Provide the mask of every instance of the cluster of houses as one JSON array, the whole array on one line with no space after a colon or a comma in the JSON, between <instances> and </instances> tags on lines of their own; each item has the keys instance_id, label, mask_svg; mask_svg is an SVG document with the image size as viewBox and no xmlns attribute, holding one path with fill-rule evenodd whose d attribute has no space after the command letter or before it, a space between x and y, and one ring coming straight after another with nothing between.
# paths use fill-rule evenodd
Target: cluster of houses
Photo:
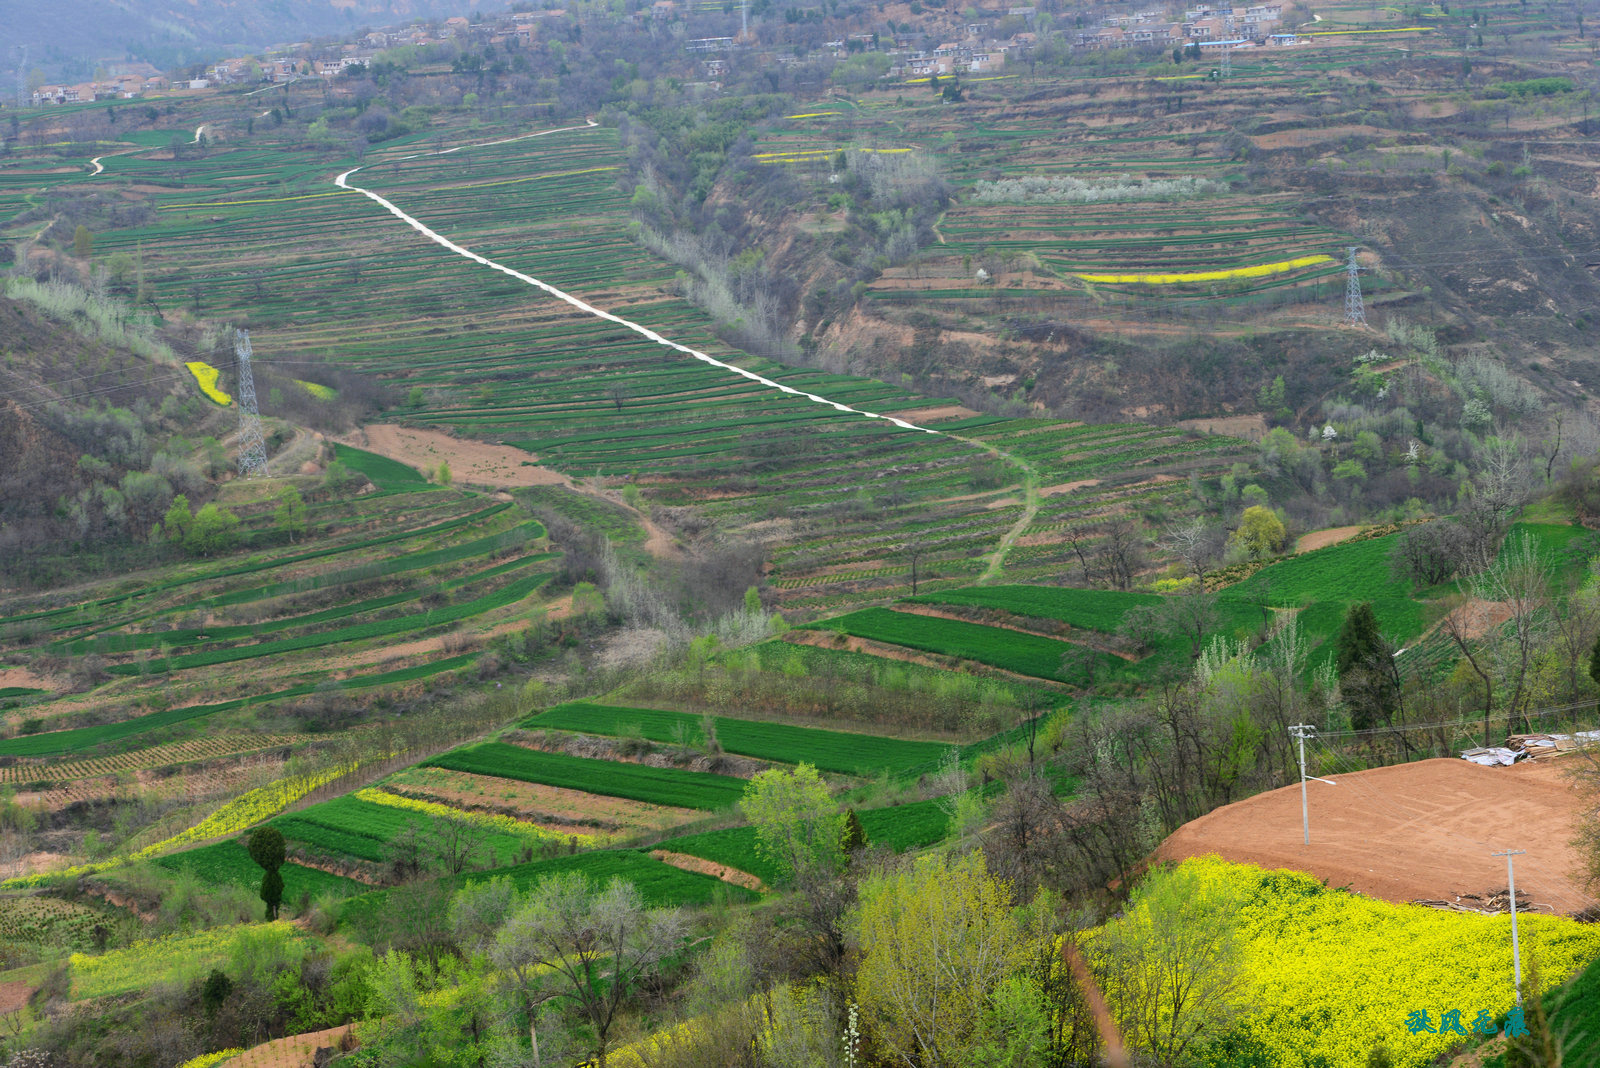
<instances>
[{"instance_id":1,"label":"cluster of houses","mask_svg":"<svg viewBox=\"0 0 1600 1068\"><path fill-rule=\"evenodd\" d=\"M32 94L34 106L137 97L154 89L201 89L221 85L289 82L305 78L333 78L353 66L366 64L385 49L442 42L469 36L485 44L533 43L542 21L565 19L567 11L547 8L474 21L458 15L433 24L420 22L404 28L368 32L356 41L322 49L303 42L262 57L240 56L211 64L200 75L170 84L149 64L122 65L106 80L78 85L44 85ZM1078 30L1072 40L1077 48L1103 50L1137 47L1167 48L1194 45L1204 53L1260 44L1293 44L1298 40L1293 33L1273 33L1282 20L1282 6L1274 2L1235 8L1220 0L1217 7L1205 1L1183 11L1181 22L1171 12L1155 10L1104 17L1098 27ZM891 58L890 77L920 78L996 72L1036 42L1034 32L1018 32L999 40L981 23L949 25L936 36L904 28L887 40L876 34L857 34L825 43L822 50L837 57L860 50L884 52ZM701 64L708 79L725 77L735 47L754 43L743 36L694 39L684 45L686 52L702 54ZM688 0L655 0L642 6L630 17L645 22L670 22L686 16ZM1011 7L1004 13L1012 26L1034 24L1035 7ZM759 58L777 63L798 62L795 56L765 52Z\"/></svg>"},{"instance_id":2,"label":"cluster of houses","mask_svg":"<svg viewBox=\"0 0 1600 1068\"><path fill-rule=\"evenodd\" d=\"M1002 69L1008 55L1015 55L1035 42L1035 34L1021 31L1004 42L985 37L985 27L977 24L967 24L960 38L939 43L932 48L916 48L916 42L903 35L897 35L894 51L890 53L893 64L890 70L891 77L931 77L966 73L977 74L993 72Z\"/></svg>"},{"instance_id":3,"label":"cluster of houses","mask_svg":"<svg viewBox=\"0 0 1600 1068\"><path fill-rule=\"evenodd\" d=\"M42 84L32 91L31 102L34 107L42 106L137 98L148 92L168 88L168 81L150 64L124 64L103 79L77 84Z\"/></svg>"},{"instance_id":4,"label":"cluster of houses","mask_svg":"<svg viewBox=\"0 0 1600 1068\"><path fill-rule=\"evenodd\" d=\"M422 23L399 29L368 32L356 41L331 48L316 48L303 41L262 57L242 56L222 60L207 66L202 73L170 82L149 64L128 64L106 80L74 85L41 85L31 96L33 106L134 98L151 91L170 89L204 89L217 86L265 83L284 83L311 77L330 79L353 66L366 64L384 49L448 41L474 32L491 45L514 40L525 45L534 41L541 21L566 18L566 10L551 9L509 14L501 18L474 23L466 17L452 17L437 23Z\"/></svg>"},{"instance_id":5,"label":"cluster of houses","mask_svg":"<svg viewBox=\"0 0 1600 1068\"><path fill-rule=\"evenodd\" d=\"M1182 22L1176 21L1165 11L1144 11L1133 14L1106 16L1099 28L1082 30L1076 33L1073 44L1080 49L1110 50L1144 46L1161 48L1197 45L1204 52L1261 44L1281 45L1295 42L1295 35L1271 33L1281 23L1282 9L1280 3L1238 7L1204 3L1184 11Z\"/></svg>"}]
</instances>

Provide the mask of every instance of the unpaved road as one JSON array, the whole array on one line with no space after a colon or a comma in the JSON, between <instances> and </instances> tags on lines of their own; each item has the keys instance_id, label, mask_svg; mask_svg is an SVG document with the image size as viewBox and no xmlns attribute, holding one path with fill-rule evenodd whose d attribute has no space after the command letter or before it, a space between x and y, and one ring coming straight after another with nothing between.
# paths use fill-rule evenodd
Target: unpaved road
<instances>
[{"instance_id":1,"label":"unpaved road","mask_svg":"<svg viewBox=\"0 0 1600 1068\"><path fill-rule=\"evenodd\" d=\"M1458 894L1506 888L1506 862L1490 853L1507 848L1528 851L1516 861L1516 886L1560 914L1573 914L1594 902L1582 892L1579 859L1569 843L1580 807L1578 797L1564 777L1571 756L1505 767L1485 768L1454 757L1344 774L1324 772L1336 785L1308 782L1311 845L1303 844L1300 786L1284 787L1220 808L1180 828L1159 847L1157 856L1173 860L1214 853L1228 860L1310 872L1335 887L1349 886L1369 896L1400 903L1420 898L1451 900Z\"/></svg>"},{"instance_id":2,"label":"unpaved road","mask_svg":"<svg viewBox=\"0 0 1600 1068\"><path fill-rule=\"evenodd\" d=\"M592 305L544 281L465 248L431 228L378 193L351 183L349 178L363 168L357 167L337 175L334 185L362 194L433 242L458 255L529 285L587 314L617 324L653 342L720 369L736 374L766 387L864 418L884 420L901 428L938 436L944 433L892 416L860 409L783 384L671 340L649 328ZM1000 574L1008 551L1031 522L1038 509L1037 479L1031 465L989 444L956 435L947 435L997 456L1023 470L1026 492L1025 508L1017 523L1002 536L980 581L991 581ZM460 146L435 153L419 153L402 159L448 154L472 147L481 147L596 127L592 119L586 127L559 128L487 143L481 146Z\"/></svg>"}]
</instances>

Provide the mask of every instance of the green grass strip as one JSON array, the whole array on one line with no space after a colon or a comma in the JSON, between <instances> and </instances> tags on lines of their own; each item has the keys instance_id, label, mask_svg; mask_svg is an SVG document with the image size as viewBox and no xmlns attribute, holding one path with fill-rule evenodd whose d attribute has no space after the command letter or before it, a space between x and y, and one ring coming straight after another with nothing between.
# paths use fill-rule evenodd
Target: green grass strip
<instances>
[{"instance_id":1,"label":"green grass strip","mask_svg":"<svg viewBox=\"0 0 1600 1068\"><path fill-rule=\"evenodd\" d=\"M729 753L790 764L809 763L821 770L868 777L882 771L899 774L910 768L937 762L949 747L940 743L915 741L718 716L713 718L717 743ZM657 743L683 740L691 745L703 741L702 717L688 713L571 702L526 719L521 726L617 736L635 732Z\"/></svg>"},{"instance_id":2,"label":"green grass strip","mask_svg":"<svg viewBox=\"0 0 1600 1068\"><path fill-rule=\"evenodd\" d=\"M727 776L584 758L532 750L499 742L490 742L446 753L427 761L422 765L516 780L661 805L714 811L732 806L744 794L745 780Z\"/></svg>"}]
</instances>

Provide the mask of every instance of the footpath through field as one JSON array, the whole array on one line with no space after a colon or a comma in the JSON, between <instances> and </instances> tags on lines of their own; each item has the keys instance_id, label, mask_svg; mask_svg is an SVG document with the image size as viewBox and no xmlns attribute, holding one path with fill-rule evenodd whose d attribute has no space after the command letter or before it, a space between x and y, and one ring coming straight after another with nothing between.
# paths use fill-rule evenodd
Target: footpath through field
<instances>
[{"instance_id":1,"label":"footpath through field","mask_svg":"<svg viewBox=\"0 0 1600 1068\"><path fill-rule=\"evenodd\" d=\"M895 417L855 408L816 394L806 392L783 384L671 340L644 326L594 306L548 283L469 250L430 228L379 194L348 182L349 177L363 168L357 167L340 174L334 181L341 188L356 191L371 199L432 241L457 254L537 288L583 312L622 326L652 341L715 367L737 374L762 385L849 413L873 419L883 419L901 428L936 435L940 432ZM594 128L598 125L591 120L586 127L560 128L474 146L459 146L436 153L423 153L401 158L405 160L455 152L464 147L486 147L511 141Z\"/></svg>"}]
</instances>

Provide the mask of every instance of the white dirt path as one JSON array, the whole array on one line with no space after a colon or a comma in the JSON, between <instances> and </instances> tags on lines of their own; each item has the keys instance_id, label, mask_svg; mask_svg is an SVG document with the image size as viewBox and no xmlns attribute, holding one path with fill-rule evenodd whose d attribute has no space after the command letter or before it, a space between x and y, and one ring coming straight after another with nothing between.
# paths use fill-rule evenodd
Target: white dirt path
<instances>
[{"instance_id":1,"label":"white dirt path","mask_svg":"<svg viewBox=\"0 0 1600 1068\"><path fill-rule=\"evenodd\" d=\"M992 555L980 582L992 581L1002 573L1004 558L1037 514L1040 498L1035 470L1025 461L991 444L921 426L897 417L855 408L819 395L799 390L724 361L669 339L644 326L590 304L546 282L467 249L434 230L381 195L351 183L349 178L363 168L356 167L338 175L333 182L340 188L360 193L430 240L447 250L540 290L585 313L621 326L655 343L767 387L864 418L883 420L901 428L938 436L946 436L984 450L1023 471L1025 495L1023 512L1016 523L1004 534ZM558 128L471 146L459 146L432 153L418 153L401 160L449 154L471 147L486 147L555 134L595 128L598 124L591 119L585 127Z\"/></svg>"},{"instance_id":2,"label":"white dirt path","mask_svg":"<svg viewBox=\"0 0 1600 1068\"><path fill-rule=\"evenodd\" d=\"M357 167L338 175L334 182L338 187L361 193L430 240L455 253L539 289L579 310L628 329L660 345L667 347L710 365L736 374L762 385L852 414L874 419L883 419L904 429L936 435L940 432L894 417L859 409L785 385L671 340L646 327L594 306L548 283L469 250L432 229L381 195L349 182L349 178L362 168ZM560 128L470 147L479 147L552 134L593 128L598 125L591 120L587 127ZM404 159L455 152L466 146L459 146L439 153L421 153Z\"/></svg>"}]
</instances>

